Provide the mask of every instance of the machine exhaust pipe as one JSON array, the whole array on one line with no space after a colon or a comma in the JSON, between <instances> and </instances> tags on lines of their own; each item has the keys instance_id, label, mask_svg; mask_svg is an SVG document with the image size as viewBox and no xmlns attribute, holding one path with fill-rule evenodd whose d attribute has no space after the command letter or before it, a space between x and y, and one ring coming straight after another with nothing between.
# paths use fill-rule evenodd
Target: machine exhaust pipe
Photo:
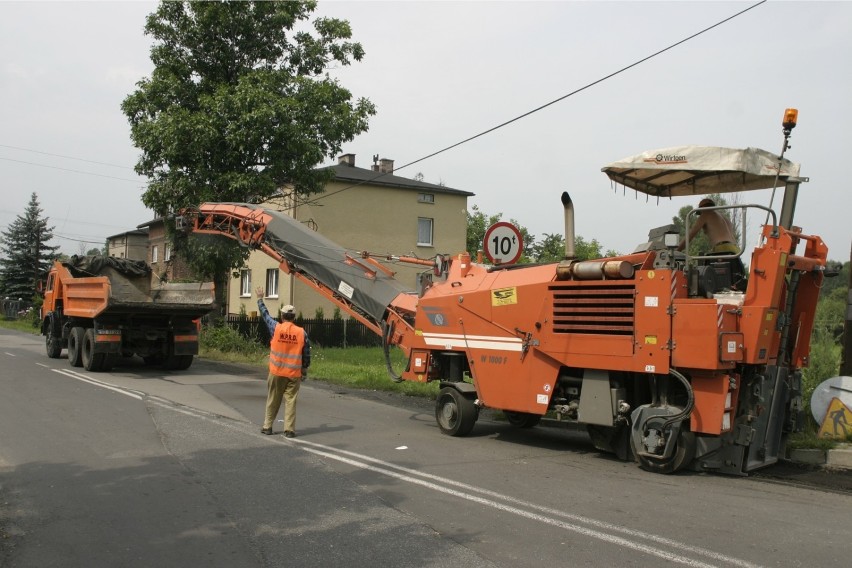
<instances>
[{"instance_id":1,"label":"machine exhaust pipe","mask_svg":"<svg viewBox=\"0 0 852 568\"><path fill-rule=\"evenodd\" d=\"M575 239L574 210L572 200L567 192L563 192L561 196L564 211L565 235L565 260L572 260L576 258L575 249Z\"/></svg>"}]
</instances>

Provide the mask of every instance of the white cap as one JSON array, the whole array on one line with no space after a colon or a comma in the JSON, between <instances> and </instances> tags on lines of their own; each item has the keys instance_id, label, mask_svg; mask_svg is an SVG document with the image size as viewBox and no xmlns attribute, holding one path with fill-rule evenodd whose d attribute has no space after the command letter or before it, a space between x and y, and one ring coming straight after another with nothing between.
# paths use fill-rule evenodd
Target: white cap
<instances>
[{"instance_id":1,"label":"white cap","mask_svg":"<svg viewBox=\"0 0 852 568\"><path fill-rule=\"evenodd\" d=\"M295 315L295 307L292 305L286 305L281 308L281 313L287 315Z\"/></svg>"}]
</instances>

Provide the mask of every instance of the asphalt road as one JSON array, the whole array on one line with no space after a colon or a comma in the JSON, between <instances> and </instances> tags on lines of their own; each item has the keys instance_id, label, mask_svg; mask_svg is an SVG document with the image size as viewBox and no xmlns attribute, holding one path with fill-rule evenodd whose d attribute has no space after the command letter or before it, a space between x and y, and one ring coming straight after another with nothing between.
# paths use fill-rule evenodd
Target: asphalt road
<instances>
[{"instance_id":1,"label":"asphalt road","mask_svg":"<svg viewBox=\"0 0 852 568\"><path fill-rule=\"evenodd\" d=\"M655 475L596 452L584 434L553 428L517 430L485 413L469 438L453 438L439 434L430 402L376 393L357 393L307 380L300 395L297 439L259 434L266 389L260 372L200 360L187 372L167 374L134 360L110 373L90 373L70 367L66 359L48 360L40 338L0 329L0 566L468 566L538 567L543 566L841 566L849 563L852 492L799 484L797 476L778 474L740 478L703 474Z\"/></svg>"}]
</instances>

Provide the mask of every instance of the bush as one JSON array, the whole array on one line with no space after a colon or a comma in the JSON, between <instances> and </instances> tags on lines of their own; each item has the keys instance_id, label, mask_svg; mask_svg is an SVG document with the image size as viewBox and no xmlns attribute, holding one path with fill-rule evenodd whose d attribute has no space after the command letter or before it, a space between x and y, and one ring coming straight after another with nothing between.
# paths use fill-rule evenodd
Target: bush
<instances>
[{"instance_id":1,"label":"bush","mask_svg":"<svg viewBox=\"0 0 852 568\"><path fill-rule=\"evenodd\" d=\"M816 329L812 336L809 366L803 371L803 401L806 408L810 409L810 398L817 386L828 378L838 376L839 372L841 353L841 347L837 343L830 329Z\"/></svg>"},{"instance_id":2,"label":"bush","mask_svg":"<svg viewBox=\"0 0 852 568\"><path fill-rule=\"evenodd\" d=\"M220 326L205 326L202 330L200 337L200 346L202 350L211 351L216 351L224 353L234 353L251 357L258 356L262 356L268 353L268 348L262 346L254 340L248 339L242 335L236 330L226 325Z\"/></svg>"}]
</instances>

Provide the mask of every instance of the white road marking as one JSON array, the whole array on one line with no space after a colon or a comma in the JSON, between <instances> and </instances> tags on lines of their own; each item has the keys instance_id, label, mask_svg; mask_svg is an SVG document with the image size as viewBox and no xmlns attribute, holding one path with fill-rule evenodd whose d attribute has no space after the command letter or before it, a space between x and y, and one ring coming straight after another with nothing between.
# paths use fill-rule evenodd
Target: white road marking
<instances>
[{"instance_id":1,"label":"white road marking","mask_svg":"<svg viewBox=\"0 0 852 568\"><path fill-rule=\"evenodd\" d=\"M509 513L660 558L672 562L697 568L707 568L718 566L687 555L706 558L710 561L743 568L760 568L761 565L656 535L542 506L499 493L435 475L421 472L368 456L300 439L290 439L262 436L270 442L300 446L306 452L390 477ZM245 428L239 424L221 420L219 416L195 409L179 408L169 401L159 399L153 402L162 407L214 422L245 434ZM658 545L680 550L682 554L662 550L653 545ZM619 536L611 533L619 533L627 536Z\"/></svg>"},{"instance_id":2,"label":"white road marking","mask_svg":"<svg viewBox=\"0 0 852 568\"><path fill-rule=\"evenodd\" d=\"M56 372L77 380L84 382L122 394L138 400L142 400L144 394L134 391L114 386L104 382L96 380L81 373L74 371L62 369L50 369L54 372Z\"/></svg>"}]
</instances>

